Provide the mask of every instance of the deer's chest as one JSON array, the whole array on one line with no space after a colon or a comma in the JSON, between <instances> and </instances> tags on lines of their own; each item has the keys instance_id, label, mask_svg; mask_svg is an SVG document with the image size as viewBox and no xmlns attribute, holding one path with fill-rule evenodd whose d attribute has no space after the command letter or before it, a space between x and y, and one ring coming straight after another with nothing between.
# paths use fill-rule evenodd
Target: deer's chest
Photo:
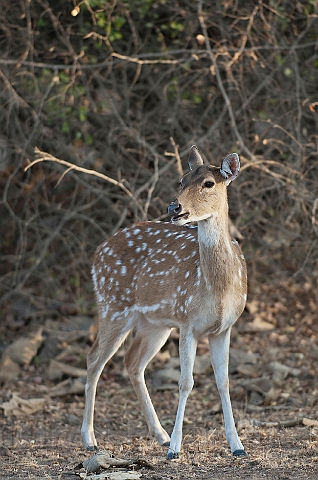
<instances>
[{"instance_id":1,"label":"deer's chest","mask_svg":"<svg viewBox=\"0 0 318 480\"><path fill-rule=\"evenodd\" d=\"M234 324L244 310L246 299L246 293L243 288L238 288L232 284L230 288L221 295L217 295L211 292L205 292L203 295L200 291L195 297L192 308L188 310L189 321L193 326L193 331L197 337L221 333L221 332L226 330Z\"/></svg>"}]
</instances>

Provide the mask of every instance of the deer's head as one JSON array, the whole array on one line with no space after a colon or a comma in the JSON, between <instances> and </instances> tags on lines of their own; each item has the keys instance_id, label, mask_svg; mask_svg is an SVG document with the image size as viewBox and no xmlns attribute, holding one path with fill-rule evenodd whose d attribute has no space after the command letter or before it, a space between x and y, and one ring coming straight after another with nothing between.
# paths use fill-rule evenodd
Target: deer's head
<instances>
[{"instance_id":1,"label":"deer's head","mask_svg":"<svg viewBox=\"0 0 318 480\"><path fill-rule=\"evenodd\" d=\"M177 198L169 205L168 210L172 222L178 225L182 225L189 222L196 222L208 219L216 212L222 212L227 203L227 198L226 187L235 179L239 172L240 167L239 158L236 153L229 154L222 162L220 167L205 165L197 147L193 145L190 150L189 161L190 172L185 175L180 182L181 190Z\"/></svg>"}]
</instances>

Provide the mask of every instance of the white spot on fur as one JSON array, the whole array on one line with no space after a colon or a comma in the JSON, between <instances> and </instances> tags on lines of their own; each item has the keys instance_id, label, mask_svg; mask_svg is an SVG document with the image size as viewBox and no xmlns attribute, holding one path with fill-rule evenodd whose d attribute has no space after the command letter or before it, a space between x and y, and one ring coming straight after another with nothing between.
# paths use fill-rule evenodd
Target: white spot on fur
<instances>
[{"instance_id":1,"label":"white spot on fur","mask_svg":"<svg viewBox=\"0 0 318 480\"><path fill-rule=\"evenodd\" d=\"M193 295L190 295L186 302L185 303L187 307L190 305L193 299Z\"/></svg>"}]
</instances>

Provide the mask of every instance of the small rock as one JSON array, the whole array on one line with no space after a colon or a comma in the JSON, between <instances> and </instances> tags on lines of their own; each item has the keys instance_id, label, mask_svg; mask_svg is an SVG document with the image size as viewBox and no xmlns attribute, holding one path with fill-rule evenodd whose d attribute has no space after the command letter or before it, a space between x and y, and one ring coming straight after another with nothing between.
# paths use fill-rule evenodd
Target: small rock
<instances>
[{"instance_id":1,"label":"small rock","mask_svg":"<svg viewBox=\"0 0 318 480\"><path fill-rule=\"evenodd\" d=\"M269 363L269 367L272 373L272 378L274 382L279 383L286 379L289 374L291 369L287 366L281 363L274 361Z\"/></svg>"},{"instance_id":2,"label":"small rock","mask_svg":"<svg viewBox=\"0 0 318 480\"><path fill-rule=\"evenodd\" d=\"M269 403L273 396L274 392L273 385L273 381L268 377L260 377L258 378L245 380L241 379L238 383L243 386L250 395L249 398L249 403L256 405L260 405L264 403L264 402Z\"/></svg>"},{"instance_id":3,"label":"small rock","mask_svg":"<svg viewBox=\"0 0 318 480\"><path fill-rule=\"evenodd\" d=\"M81 419L76 415L72 414L67 414L65 418L65 423L71 425L79 425L81 423Z\"/></svg>"},{"instance_id":4,"label":"small rock","mask_svg":"<svg viewBox=\"0 0 318 480\"><path fill-rule=\"evenodd\" d=\"M165 368L167 369L162 369L155 372L153 376L153 385L156 390L168 389L175 388L177 385L179 381L180 375L180 371L176 369L172 368Z\"/></svg>"},{"instance_id":5,"label":"small rock","mask_svg":"<svg viewBox=\"0 0 318 480\"><path fill-rule=\"evenodd\" d=\"M255 391L264 395L264 396L273 388L273 384L272 380L268 377L257 377L259 378L251 379L242 379L238 381L239 384L243 386L246 390L251 392Z\"/></svg>"},{"instance_id":6,"label":"small rock","mask_svg":"<svg viewBox=\"0 0 318 480\"><path fill-rule=\"evenodd\" d=\"M303 425L305 426L314 427L312 426L317 427L318 425L318 420L306 418L303 418L302 421Z\"/></svg>"},{"instance_id":7,"label":"small rock","mask_svg":"<svg viewBox=\"0 0 318 480\"><path fill-rule=\"evenodd\" d=\"M256 391L252 391L249 398L249 402L250 404L258 406L263 404L264 402L264 396L260 393Z\"/></svg>"},{"instance_id":8,"label":"small rock","mask_svg":"<svg viewBox=\"0 0 318 480\"><path fill-rule=\"evenodd\" d=\"M38 356L40 361L45 361L50 360L56 357L61 351L61 337L59 333L58 332L54 332L46 333L45 331L45 341L43 346L40 351Z\"/></svg>"},{"instance_id":9,"label":"small rock","mask_svg":"<svg viewBox=\"0 0 318 480\"><path fill-rule=\"evenodd\" d=\"M288 344L290 340L289 339L288 335L284 334L283 335L279 335L277 340L280 345L284 345Z\"/></svg>"},{"instance_id":10,"label":"small rock","mask_svg":"<svg viewBox=\"0 0 318 480\"><path fill-rule=\"evenodd\" d=\"M245 351L232 348L230 348L229 363L229 373L233 373L237 371L238 366L242 364L250 364L255 365L257 362L257 355L250 353L245 352Z\"/></svg>"},{"instance_id":11,"label":"small rock","mask_svg":"<svg viewBox=\"0 0 318 480\"><path fill-rule=\"evenodd\" d=\"M202 374L211 369L212 369L211 361L209 353L204 355L196 356L194 366L193 373L196 374Z\"/></svg>"},{"instance_id":12,"label":"small rock","mask_svg":"<svg viewBox=\"0 0 318 480\"><path fill-rule=\"evenodd\" d=\"M237 372L249 378L257 378L260 372L259 373L259 369L256 365L246 364L240 364L237 368Z\"/></svg>"}]
</instances>

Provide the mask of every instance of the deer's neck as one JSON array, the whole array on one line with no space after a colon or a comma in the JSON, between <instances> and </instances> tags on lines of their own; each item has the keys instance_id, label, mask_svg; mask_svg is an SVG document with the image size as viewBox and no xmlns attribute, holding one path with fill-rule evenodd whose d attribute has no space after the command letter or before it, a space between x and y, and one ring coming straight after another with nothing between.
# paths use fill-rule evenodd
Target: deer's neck
<instances>
[{"instance_id":1,"label":"deer's neck","mask_svg":"<svg viewBox=\"0 0 318 480\"><path fill-rule=\"evenodd\" d=\"M234 253L231 238L229 233L227 209L222 214L216 213L206 220L198 222L198 235L200 255L200 264L202 275L208 289L213 291L217 294L226 291L227 285L231 279L231 265L233 262L233 257Z\"/></svg>"}]
</instances>

